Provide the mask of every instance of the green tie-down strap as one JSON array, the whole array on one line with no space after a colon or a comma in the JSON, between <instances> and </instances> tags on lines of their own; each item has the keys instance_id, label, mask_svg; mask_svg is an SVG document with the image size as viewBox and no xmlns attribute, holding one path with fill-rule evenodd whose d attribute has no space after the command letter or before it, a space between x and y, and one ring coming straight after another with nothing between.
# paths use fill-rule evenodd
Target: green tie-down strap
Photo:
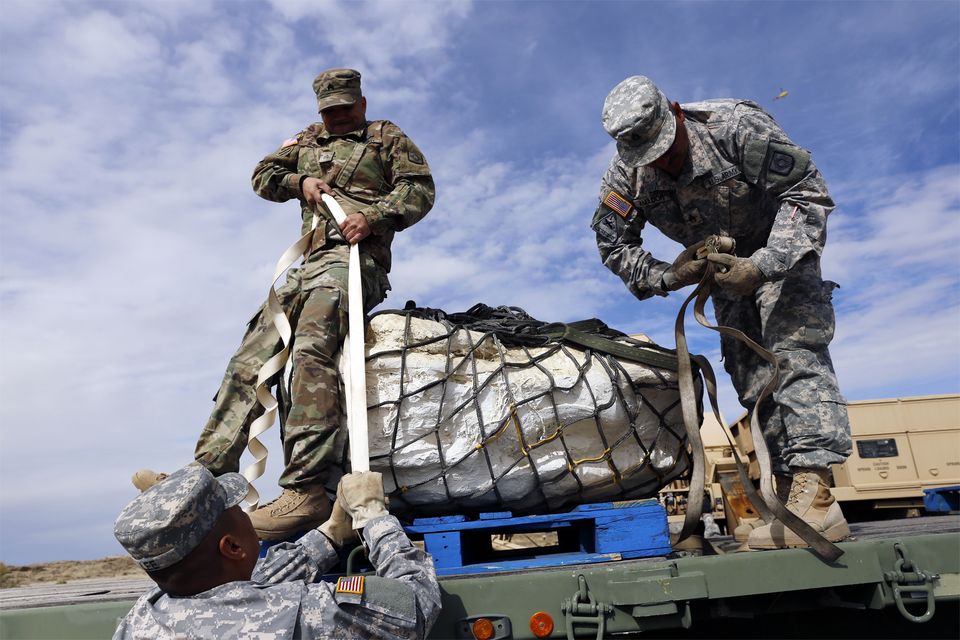
<instances>
[{"instance_id":1,"label":"green tie-down strap","mask_svg":"<svg viewBox=\"0 0 960 640\"><path fill-rule=\"evenodd\" d=\"M598 327L599 321L595 320L586 320L567 324L554 323L543 328L543 335L554 337L597 351L622 359L672 371L677 371L678 365L676 354L662 348L624 344L592 332Z\"/></svg>"},{"instance_id":2,"label":"green tie-down strap","mask_svg":"<svg viewBox=\"0 0 960 640\"><path fill-rule=\"evenodd\" d=\"M482 303L478 303L465 312L449 313L436 309L416 307L415 302L409 301L403 311L387 310L377 313L401 313L415 317L443 323L450 328L458 327L473 331L494 334L506 346L542 347L562 340L598 352L653 367L674 371L678 370L676 351L635 340L595 318L566 323L549 323L533 318L521 308L508 306L491 307ZM631 340L636 344L627 344L621 340ZM694 372L699 371L694 364Z\"/></svg>"}]
</instances>

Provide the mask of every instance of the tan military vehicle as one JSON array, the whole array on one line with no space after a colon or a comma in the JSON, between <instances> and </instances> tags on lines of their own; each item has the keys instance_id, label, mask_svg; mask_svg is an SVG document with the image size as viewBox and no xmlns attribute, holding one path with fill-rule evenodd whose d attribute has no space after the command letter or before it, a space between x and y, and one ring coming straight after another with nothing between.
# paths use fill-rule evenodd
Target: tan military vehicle
<instances>
[{"instance_id":1,"label":"tan military vehicle","mask_svg":"<svg viewBox=\"0 0 960 640\"><path fill-rule=\"evenodd\" d=\"M834 485L832 491L849 519L861 520L880 519L886 516L921 515L923 508L924 489L960 485L960 393L849 402L849 412L854 450L846 463L833 467ZM745 496L739 480L731 448L720 427L711 416L706 416L701 431L706 451L706 484L717 523L731 531L742 518L757 517ZM738 452L748 468L751 479L757 480L759 476L747 414L731 424ZM661 501L666 505L672 521L681 521L687 500L686 482L673 482L660 492Z\"/></svg>"}]
</instances>

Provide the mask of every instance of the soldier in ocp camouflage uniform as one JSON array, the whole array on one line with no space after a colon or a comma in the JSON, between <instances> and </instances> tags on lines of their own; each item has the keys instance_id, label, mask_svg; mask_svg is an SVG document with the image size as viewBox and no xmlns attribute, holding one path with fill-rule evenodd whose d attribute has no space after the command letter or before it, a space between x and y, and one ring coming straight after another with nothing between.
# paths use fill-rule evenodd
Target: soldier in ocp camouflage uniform
<instances>
[{"instance_id":1,"label":"soldier in ocp camouflage uniform","mask_svg":"<svg viewBox=\"0 0 960 640\"><path fill-rule=\"evenodd\" d=\"M424 638L440 612L440 593L431 556L412 545L395 518L386 511L380 474L369 472L345 475L341 480L331 519L293 543L282 543L269 549L266 557L258 562L259 542L248 517L238 506L246 492L246 480L234 472L216 478L202 466L194 462L143 492L122 511L113 529L118 540L158 586L141 596L117 628L114 640L184 638L219 640L225 638L285 639L290 638ZM362 531L377 576L345 577L332 584L318 579L338 561L337 548L355 536L354 528Z\"/></svg>"},{"instance_id":2,"label":"soldier in ocp camouflage uniform","mask_svg":"<svg viewBox=\"0 0 960 640\"><path fill-rule=\"evenodd\" d=\"M835 329L831 298L835 283L821 280L820 258L826 239L826 220L834 204L809 153L792 142L772 118L751 101L723 99L686 104L671 103L647 77L633 76L618 84L605 99L602 120L605 129L617 142L618 151L603 178L599 204L592 221L602 260L640 300L700 282L708 260L720 266L712 296L718 323L737 328L776 355L782 375L772 400L761 404L758 415L773 459L778 493L788 506L833 542L849 535L847 524L829 489L829 465L843 462L850 455L851 443L846 403L839 390L828 348ZM753 411L759 392L769 379L772 367L743 344L725 336L720 340L725 364L743 406ZM752 526L739 527L735 535L756 549L806 545L779 521L753 530ZM687 248L671 263L656 259L642 247L641 231L647 222ZM736 242L736 256L715 253L698 260L695 253L709 235L731 236Z\"/></svg>"},{"instance_id":3,"label":"soldier in ocp camouflage uniform","mask_svg":"<svg viewBox=\"0 0 960 640\"><path fill-rule=\"evenodd\" d=\"M434 202L434 185L428 164L415 144L392 121L366 121L366 99L361 95L360 73L350 69L330 69L318 75L313 84L323 122L313 124L286 141L257 165L251 179L256 194L279 203L295 198L301 202L302 233L310 231L323 192L335 196L348 216L343 225L321 216L312 236L312 245L300 269L292 270L277 294L293 325L291 407L283 429L285 469L279 483L285 489L279 498L250 514L256 530L263 540L278 540L321 523L331 509L323 485L341 415L339 399L340 384L335 357L346 333L347 287L349 244L360 243L364 310L368 311L382 301L390 287L387 275L391 267L391 244L394 234L421 220ZM279 335L262 307L250 322L242 342L227 369L210 417L197 443L195 458L216 474L237 471L252 423L263 411L254 394L259 367L280 349ZM163 475L145 469L134 475L134 484L142 489Z\"/></svg>"}]
</instances>

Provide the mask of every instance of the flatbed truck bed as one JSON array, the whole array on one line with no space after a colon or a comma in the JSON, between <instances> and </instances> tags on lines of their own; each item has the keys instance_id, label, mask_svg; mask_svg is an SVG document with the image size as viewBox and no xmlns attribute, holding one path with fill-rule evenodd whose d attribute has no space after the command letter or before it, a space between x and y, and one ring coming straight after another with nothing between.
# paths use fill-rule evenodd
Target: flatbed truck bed
<instances>
[{"instance_id":1,"label":"flatbed truck bed","mask_svg":"<svg viewBox=\"0 0 960 640\"><path fill-rule=\"evenodd\" d=\"M543 612L554 622L550 638L579 637L960 637L960 515L947 515L851 524L852 539L838 544L845 552L835 563L825 563L806 549L738 553L731 537L710 538L717 555L682 555L442 577L443 609L430 638L472 638L471 625L480 616L492 621L495 638L535 638L530 623L532 614ZM139 594L152 584L148 580L86 586L30 587L0 591L0 638L107 638Z\"/></svg>"}]
</instances>

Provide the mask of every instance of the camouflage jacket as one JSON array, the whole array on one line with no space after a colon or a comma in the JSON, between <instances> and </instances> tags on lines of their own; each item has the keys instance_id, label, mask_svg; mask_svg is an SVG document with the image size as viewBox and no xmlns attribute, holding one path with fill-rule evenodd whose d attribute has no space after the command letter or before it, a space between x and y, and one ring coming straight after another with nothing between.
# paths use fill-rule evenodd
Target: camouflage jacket
<instances>
[{"instance_id":1,"label":"camouflage jacket","mask_svg":"<svg viewBox=\"0 0 960 640\"><path fill-rule=\"evenodd\" d=\"M671 263L659 260L642 248L641 230L648 222L668 237L688 247L714 233L735 237L738 256L749 257L768 281L779 279L810 251L820 255L826 240L826 218L835 206L808 151L793 144L772 117L753 102L722 99L681 105L690 141L690 156L678 179L650 166L628 167L615 154L601 183L600 202L591 223L603 263L621 278L638 299L667 294L661 278Z\"/></svg>"},{"instance_id":2,"label":"camouflage jacket","mask_svg":"<svg viewBox=\"0 0 960 640\"><path fill-rule=\"evenodd\" d=\"M371 521L363 530L376 576L365 576L362 581L343 579L335 583L317 581L321 574L337 562L337 553L324 535L317 530L311 531L298 541L274 546L256 566L252 580L231 582L190 597L169 597L157 587L141 596L115 632L114 640L139 638L166 639L182 638L201 639L257 638L263 640L294 638L424 638L440 612L440 591L431 557L410 543L395 517L385 516Z\"/></svg>"},{"instance_id":3,"label":"camouflage jacket","mask_svg":"<svg viewBox=\"0 0 960 640\"><path fill-rule=\"evenodd\" d=\"M359 244L366 268L371 258L385 273L391 269L391 244L395 233L421 220L432 207L435 194L433 181L427 161L414 143L392 122L379 120L367 123L364 129L337 136L327 133L322 123L312 124L258 163L252 177L253 190L260 196L271 201L282 202L295 198L301 199L302 233L309 231L315 212L302 200L299 187L301 176L321 178L330 185L346 214L363 213L372 233ZM321 218L314 236L314 247L322 247L326 241L343 241L333 223Z\"/></svg>"}]
</instances>

